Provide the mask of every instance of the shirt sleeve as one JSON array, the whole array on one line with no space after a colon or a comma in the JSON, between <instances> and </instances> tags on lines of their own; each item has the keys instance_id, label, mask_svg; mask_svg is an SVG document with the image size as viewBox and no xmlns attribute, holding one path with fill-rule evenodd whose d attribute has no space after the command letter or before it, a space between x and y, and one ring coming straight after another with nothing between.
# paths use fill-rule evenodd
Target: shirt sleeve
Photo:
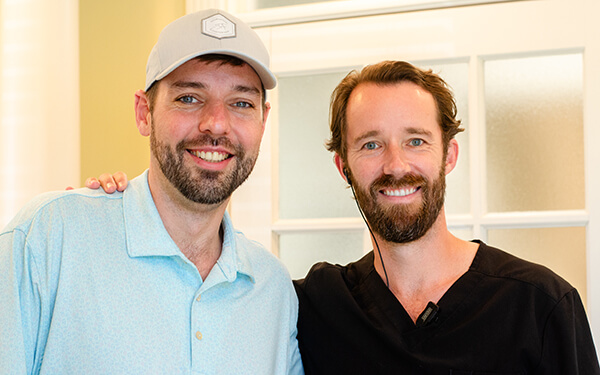
<instances>
[{"instance_id":1,"label":"shirt sleeve","mask_svg":"<svg viewBox=\"0 0 600 375\"><path fill-rule=\"evenodd\" d=\"M548 319L544 331L541 361L535 374L544 374L599 375L600 371L597 355L589 325L581 299L577 291L573 289L558 302Z\"/></svg>"},{"instance_id":2,"label":"shirt sleeve","mask_svg":"<svg viewBox=\"0 0 600 375\"><path fill-rule=\"evenodd\" d=\"M297 336L298 332L297 324L298 320L298 309L299 305L297 296L294 288L291 288L290 297L290 332L288 356L289 358L289 368L288 375L304 375L304 370L299 348Z\"/></svg>"},{"instance_id":3,"label":"shirt sleeve","mask_svg":"<svg viewBox=\"0 0 600 375\"><path fill-rule=\"evenodd\" d=\"M34 358L40 318L40 296L34 263L30 253L26 251L26 235L18 230L0 233L0 302L0 353L0 374L30 374L34 372Z\"/></svg>"}]
</instances>

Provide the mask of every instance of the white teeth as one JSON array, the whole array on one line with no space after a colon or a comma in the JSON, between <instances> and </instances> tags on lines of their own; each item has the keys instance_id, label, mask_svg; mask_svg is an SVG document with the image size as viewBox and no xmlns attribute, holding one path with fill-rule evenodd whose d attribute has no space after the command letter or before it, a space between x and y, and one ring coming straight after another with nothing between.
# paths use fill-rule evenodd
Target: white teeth
<instances>
[{"instance_id":1,"label":"white teeth","mask_svg":"<svg viewBox=\"0 0 600 375\"><path fill-rule=\"evenodd\" d=\"M406 188L408 189L389 190L385 190L384 189L383 194L387 196L396 196L401 197L409 195L414 193L418 190L415 188Z\"/></svg>"},{"instance_id":2,"label":"white teeth","mask_svg":"<svg viewBox=\"0 0 600 375\"><path fill-rule=\"evenodd\" d=\"M226 158L230 155L226 153L212 152L199 151L201 152L195 151L191 151L192 154L206 161L213 162L220 162L226 159Z\"/></svg>"}]
</instances>

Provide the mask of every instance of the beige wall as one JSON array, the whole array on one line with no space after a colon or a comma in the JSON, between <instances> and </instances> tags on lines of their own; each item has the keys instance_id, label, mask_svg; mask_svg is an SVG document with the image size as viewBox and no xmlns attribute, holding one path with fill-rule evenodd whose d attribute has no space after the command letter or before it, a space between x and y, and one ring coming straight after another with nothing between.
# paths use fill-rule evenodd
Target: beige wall
<instances>
[{"instance_id":1,"label":"beige wall","mask_svg":"<svg viewBox=\"0 0 600 375\"><path fill-rule=\"evenodd\" d=\"M89 176L96 176L104 172L125 171L129 177L134 177L147 168L149 160L148 139L140 136L136 128L133 109L134 92L144 86L146 61L149 53L163 27L185 13L185 0L170 1L158 0L80 0L80 77L81 111L81 183Z\"/></svg>"}]
</instances>

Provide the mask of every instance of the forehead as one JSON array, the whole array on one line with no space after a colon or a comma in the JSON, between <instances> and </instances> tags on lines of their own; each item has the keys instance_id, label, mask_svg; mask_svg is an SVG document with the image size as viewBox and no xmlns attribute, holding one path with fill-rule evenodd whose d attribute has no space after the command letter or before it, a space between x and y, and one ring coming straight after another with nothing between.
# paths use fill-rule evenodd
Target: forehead
<instances>
[{"instance_id":1,"label":"forehead","mask_svg":"<svg viewBox=\"0 0 600 375\"><path fill-rule=\"evenodd\" d=\"M424 129L441 135L441 130L438 121L438 112L434 98L430 93L421 87L411 82L404 82L381 85L369 82L359 84L353 91L349 99L347 109L347 132L349 136L366 131L401 130L406 130L410 128Z\"/></svg>"},{"instance_id":2,"label":"forehead","mask_svg":"<svg viewBox=\"0 0 600 375\"><path fill-rule=\"evenodd\" d=\"M174 70L159 82L160 86L164 86L168 89L188 86L201 88L210 91L236 90L242 88L246 91L252 91L259 95L262 93L262 83L257 73L247 64L235 65L225 62L217 60L213 61L204 61L197 59L191 59Z\"/></svg>"}]
</instances>

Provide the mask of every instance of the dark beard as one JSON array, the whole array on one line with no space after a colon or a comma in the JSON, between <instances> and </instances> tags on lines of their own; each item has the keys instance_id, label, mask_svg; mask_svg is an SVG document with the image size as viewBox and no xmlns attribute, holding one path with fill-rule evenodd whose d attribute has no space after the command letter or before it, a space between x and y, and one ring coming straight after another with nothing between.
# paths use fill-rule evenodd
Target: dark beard
<instances>
[{"instance_id":1,"label":"dark beard","mask_svg":"<svg viewBox=\"0 0 600 375\"><path fill-rule=\"evenodd\" d=\"M424 177L413 174L407 175L400 179L396 179L388 175L383 175L372 183L368 192L358 185L355 190L356 198L362 209L372 230L388 242L399 243L408 243L419 239L429 230L437 219L444 204L445 186L445 177L444 162L442 164L438 178L432 182L427 181ZM407 186L420 186L423 199L419 207L399 204L391 207L378 205L377 201L381 188L401 188Z\"/></svg>"},{"instance_id":2,"label":"dark beard","mask_svg":"<svg viewBox=\"0 0 600 375\"><path fill-rule=\"evenodd\" d=\"M182 141L178 143L174 151L167 145L156 139L153 124L150 138L151 152L158 162L162 172L174 187L185 197L194 202L204 204L217 204L222 202L230 196L249 176L256 162L257 154L246 156L245 150L240 146L233 146L227 137L215 138L205 134L191 141ZM184 157L187 152L188 145L198 146L205 145L225 145L230 149L234 149L235 156L234 165L230 172L208 171L197 168L191 168L184 164Z\"/></svg>"}]
</instances>

